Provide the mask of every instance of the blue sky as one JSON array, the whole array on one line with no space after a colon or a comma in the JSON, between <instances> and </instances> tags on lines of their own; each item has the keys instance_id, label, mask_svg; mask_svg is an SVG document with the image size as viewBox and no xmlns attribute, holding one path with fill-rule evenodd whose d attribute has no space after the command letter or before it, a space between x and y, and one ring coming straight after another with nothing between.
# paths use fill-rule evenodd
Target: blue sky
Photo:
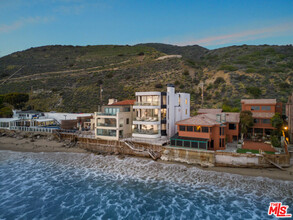
<instances>
[{"instance_id":1,"label":"blue sky","mask_svg":"<svg viewBox=\"0 0 293 220\"><path fill-rule=\"evenodd\" d=\"M181 45L187 45L198 44L210 49L233 45L247 44L251 45L266 44L275 44L280 45L293 44L293 0L234 0L228 1L214 0L190 1L186 0L176 1L168 0L164 1L156 0L139 0L133 1L127 0L8 0L0 0L0 57L14 52L38 46L59 44L66 45L132 44L150 42L157 42Z\"/></svg>"}]
</instances>

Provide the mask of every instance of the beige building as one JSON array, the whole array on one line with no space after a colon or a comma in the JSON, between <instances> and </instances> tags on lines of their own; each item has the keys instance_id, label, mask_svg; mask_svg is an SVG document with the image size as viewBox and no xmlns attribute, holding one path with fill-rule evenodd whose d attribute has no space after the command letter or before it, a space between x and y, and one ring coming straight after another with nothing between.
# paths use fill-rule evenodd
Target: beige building
<instances>
[{"instance_id":1,"label":"beige building","mask_svg":"<svg viewBox=\"0 0 293 220\"><path fill-rule=\"evenodd\" d=\"M105 106L102 106L101 112L95 112L94 116L95 132L95 137L106 140L118 140L121 138L126 138L131 136L132 132L132 123L135 116L135 111L134 113L133 106L136 100L126 100L118 102L109 102L109 104Z\"/></svg>"}]
</instances>

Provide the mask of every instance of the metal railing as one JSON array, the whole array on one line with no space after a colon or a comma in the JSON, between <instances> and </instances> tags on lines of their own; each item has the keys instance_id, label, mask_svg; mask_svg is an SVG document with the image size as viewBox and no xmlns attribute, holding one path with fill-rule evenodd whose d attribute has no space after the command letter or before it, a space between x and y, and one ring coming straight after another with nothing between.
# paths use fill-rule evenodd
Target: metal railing
<instances>
[{"instance_id":1,"label":"metal railing","mask_svg":"<svg viewBox=\"0 0 293 220\"><path fill-rule=\"evenodd\" d=\"M150 135L159 134L159 133L158 129L157 131L151 130L145 130L133 129L133 133L140 134L146 134Z\"/></svg>"},{"instance_id":2,"label":"metal railing","mask_svg":"<svg viewBox=\"0 0 293 220\"><path fill-rule=\"evenodd\" d=\"M53 133L53 131L60 129L55 127L54 128L42 127L33 127L17 126L12 126L11 125L10 130L18 130L22 131L35 132Z\"/></svg>"},{"instance_id":3,"label":"metal railing","mask_svg":"<svg viewBox=\"0 0 293 220\"><path fill-rule=\"evenodd\" d=\"M152 101L154 102L135 102L135 104L133 105L138 106L159 106L159 102L158 101L156 102Z\"/></svg>"},{"instance_id":4,"label":"metal railing","mask_svg":"<svg viewBox=\"0 0 293 220\"><path fill-rule=\"evenodd\" d=\"M157 117L136 117L135 121L140 121L153 122L160 121L158 119L158 115Z\"/></svg>"}]
</instances>

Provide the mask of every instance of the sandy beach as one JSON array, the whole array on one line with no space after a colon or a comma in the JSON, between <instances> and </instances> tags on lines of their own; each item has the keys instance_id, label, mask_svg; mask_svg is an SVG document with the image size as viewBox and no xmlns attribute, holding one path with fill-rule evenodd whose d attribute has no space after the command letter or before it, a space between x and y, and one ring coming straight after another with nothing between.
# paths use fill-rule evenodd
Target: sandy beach
<instances>
[{"instance_id":1,"label":"sandy beach","mask_svg":"<svg viewBox=\"0 0 293 220\"><path fill-rule=\"evenodd\" d=\"M90 153L83 149L76 147L69 147L68 143L59 141L45 137L41 137L32 139L28 138L1 136L0 139L0 150L7 150L25 152L62 152L85 153ZM267 177L273 179L293 181L293 166L286 168L286 171L279 170L278 168L264 168L260 169L244 168L217 167L203 168L199 166L196 166L201 169L210 171L223 172L248 176L263 177ZM166 162L159 159L158 163L170 163L174 164L174 162ZM187 168L195 166L194 165L189 165L181 163L177 163L183 165L185 165Z\"/></svg>"}]
</instances>

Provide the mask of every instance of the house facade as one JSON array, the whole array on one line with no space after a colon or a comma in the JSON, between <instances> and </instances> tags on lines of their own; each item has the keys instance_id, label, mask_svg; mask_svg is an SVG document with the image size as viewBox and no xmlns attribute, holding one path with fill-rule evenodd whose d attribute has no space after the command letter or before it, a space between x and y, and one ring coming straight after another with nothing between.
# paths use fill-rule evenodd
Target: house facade
<instances>
[{"instance_id":1,"label":"house facade","mask_svg":"<svg viewBox=\"0 0 293 220\"><path fill-rule=\"evenodd\" d=\"M254 124L250 132L248 132L253 134L251 135L260 135L264 136L266 135L270 135L272 131L272 130L276 129L272 126L271 122L271 118L277 113L280 113L282 116L282 103L277 103L276 99L242 99L241 101L242 111L250 111L252 112L252 116L254 120Z\"/></svg>"},{"instance_id":2,"label":"house facade","mask_svg":"<svg viewBox=\"0 0 293 220\"><path fill-rule=\"evenodd\" d=\"M132 132L132 123L135 113L133 107L135 100L123 100L125 101L115 102L102 107L101 112L95 112L94 117L95 137L106 140L118 140L122 138L130 137Z\"/></svg>"},{"instance_id":3,"label":"house facade","mask_svg":"<svg viewBox=\"0 0 293 220\"><path fill-rule=\"evenodd\" d=\"M230 142L237 141L239 137L239 133L240 113L220 113L216 114L208 113L206 114L200 114L196 116L177 122L178 134L174 135L170 140L170 145L176 147L180 147L197 149L206 150L224 150L226 147L226 142Z\"/></svg>"},{"instance_id":4,"label":"house facade","mask_svg":"<svg viewBox=\"0 0 293 220\"><path fill-rule=\"evenodd\" d=\"M177 131L175 124L176 122L190 117L190 94L184 93L175 93L174 85L168 83L167 88L167 92L136 92L136 101L133 107L135 111L135 117L133 121L133 126L132 137L137 138L160 138L163 136L170 137L174 135Z\"/></svg>"}]
</instances>

